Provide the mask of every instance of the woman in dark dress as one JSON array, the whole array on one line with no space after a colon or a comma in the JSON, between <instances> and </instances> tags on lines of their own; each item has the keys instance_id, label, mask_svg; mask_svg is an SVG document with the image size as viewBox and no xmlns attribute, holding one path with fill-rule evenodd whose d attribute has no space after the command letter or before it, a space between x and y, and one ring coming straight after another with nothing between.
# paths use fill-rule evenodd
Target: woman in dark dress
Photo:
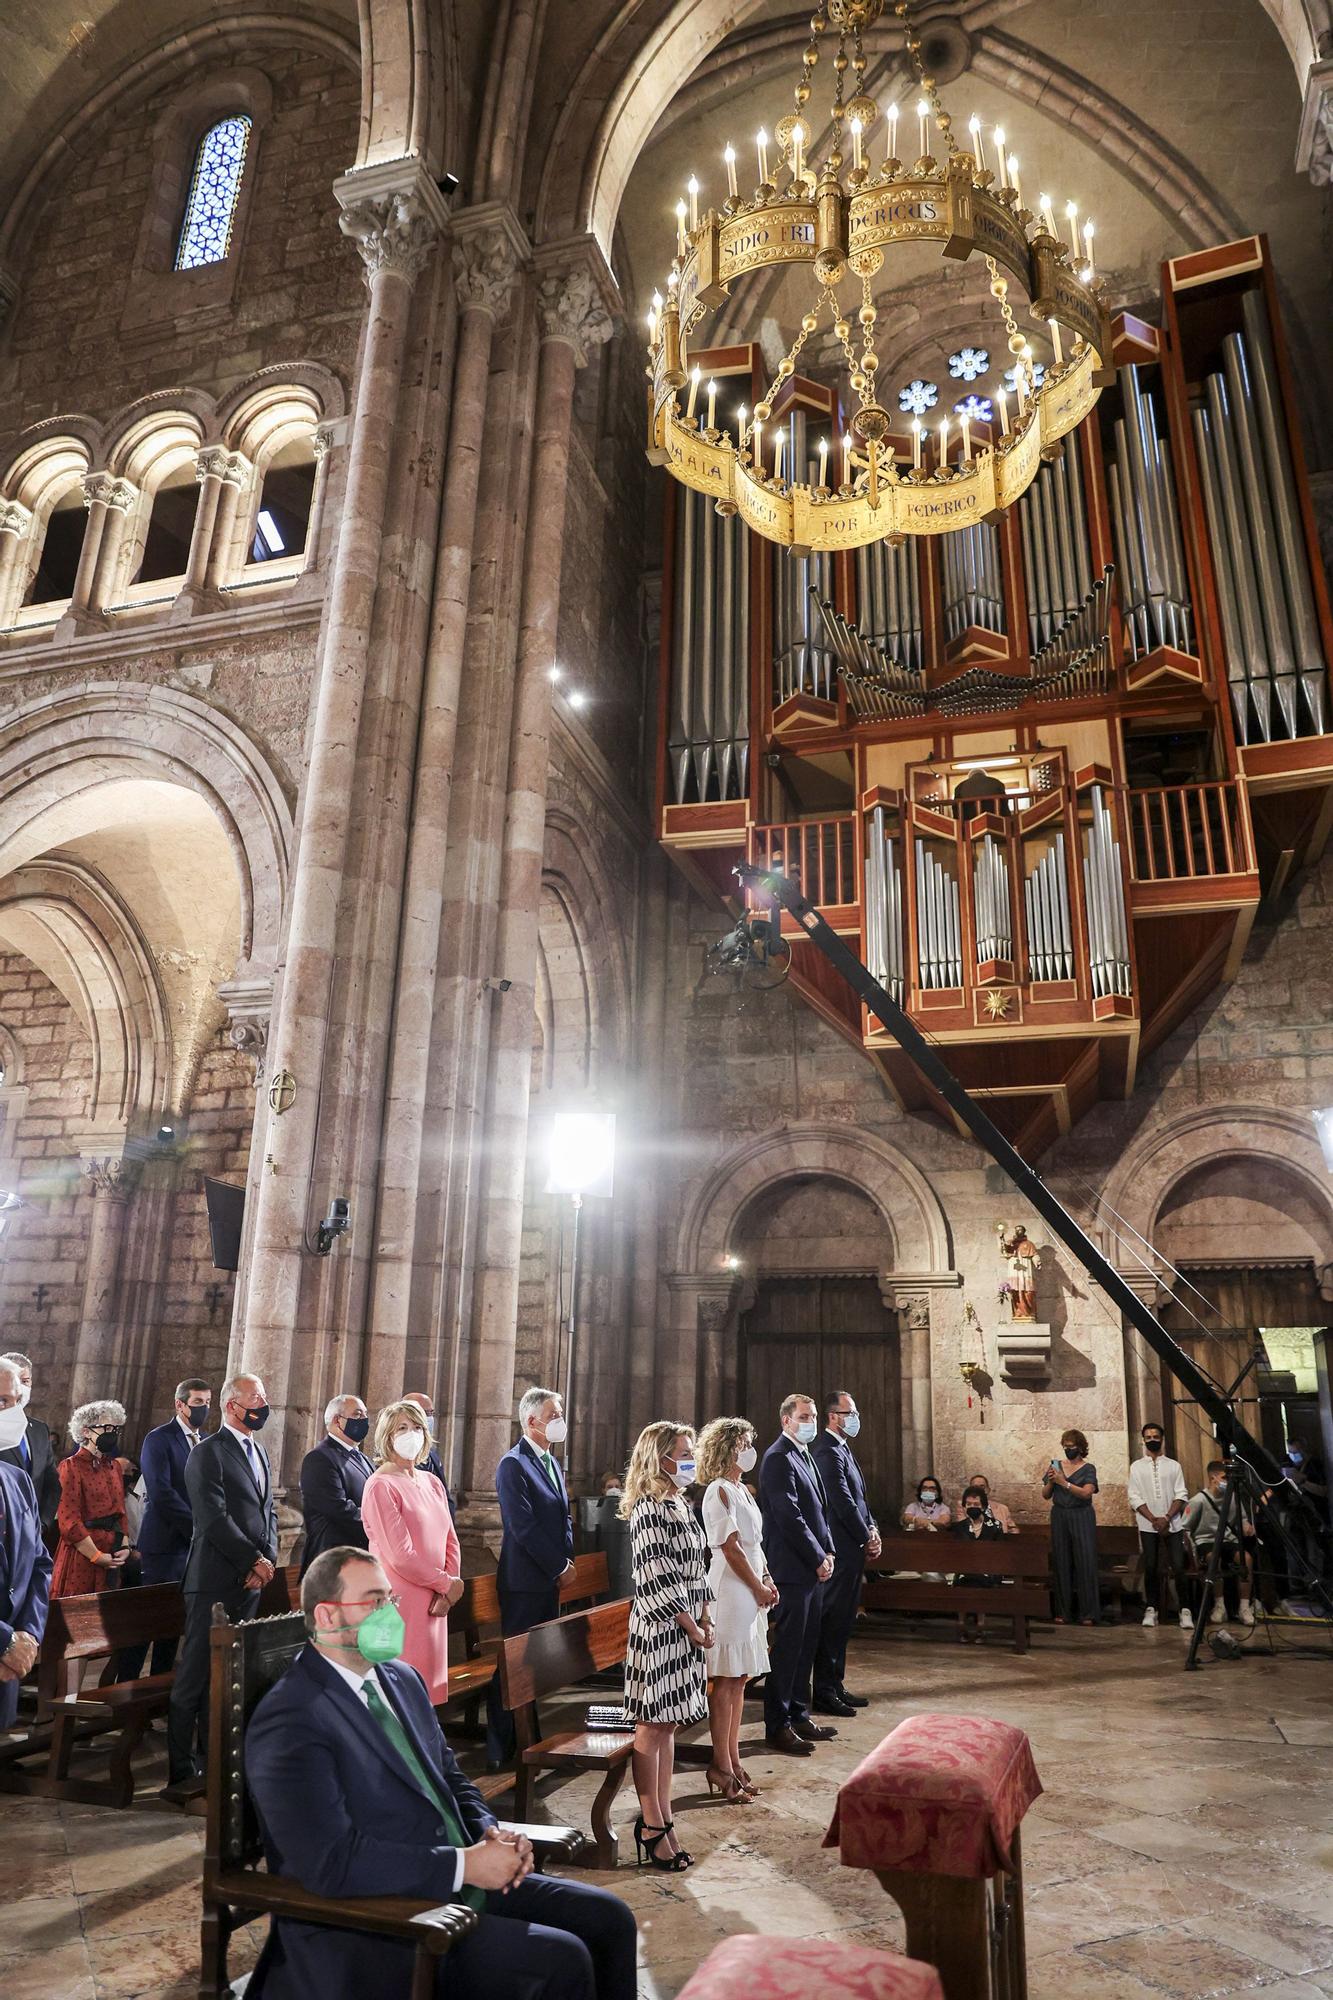
<instances>
[{"instance_id":1,"label":"woman in dark dress","mask_svg":"<svg viewBox=\"0 0 1333 2000\"><path fill-rule=\"evenodd\" d=\"M1081 1432L1071 1427L1061 1438L1062 1459L1052 1459L1042 1470L1042 1495L1052 1506L1052 1561L1055 1583L1056 1623L1070 1623L1076 1612L1082 1625L1094 1625L1100 1613L1094 1496L1099 1491L1095 1467L1087 1460L1088 1442Z\"/></svg>"}]
</instances>

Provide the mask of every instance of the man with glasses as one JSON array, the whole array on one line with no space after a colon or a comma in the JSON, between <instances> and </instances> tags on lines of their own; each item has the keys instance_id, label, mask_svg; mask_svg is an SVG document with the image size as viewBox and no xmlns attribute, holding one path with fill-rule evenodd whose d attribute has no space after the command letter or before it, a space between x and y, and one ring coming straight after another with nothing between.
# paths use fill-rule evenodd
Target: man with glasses
<instances>
[{"instance_id":1,"label":"man with glasses","mask_svg":"<svg viewBox=\"0 0 1333 2000\"><path fill-rule=\"evenodd\" d=\"M309 1643L257 1707L246 1734L246 1776L260 1819L270 1869L322 1897L340 1899L391 1895L470 1905L479 1922L442 1960L435 1991L454 2000L491 2000L521 1993L525 2000L634 2000L637 1926L627 1906L604 1889L534 1874L531 1844L518 1832L500 1828L444 1740L422 1677L398 1660L404 1628L383 1569L365 1551L342 1547L319 1555L304 1575L301 1600ZM368 1934L276 1918L251 1983L256 2000L362 2000L408 2000L413 1980L414 1947Z\"/></svg>"}]
</instances>

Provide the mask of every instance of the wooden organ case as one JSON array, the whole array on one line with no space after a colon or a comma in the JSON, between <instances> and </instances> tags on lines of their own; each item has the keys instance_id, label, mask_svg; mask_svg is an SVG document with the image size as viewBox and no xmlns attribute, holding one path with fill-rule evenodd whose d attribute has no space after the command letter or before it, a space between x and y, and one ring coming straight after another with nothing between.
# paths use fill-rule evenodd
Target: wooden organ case
<instances>
[{"instance_id":1,"label":"wooden organ case","mask_svg":"<svg viewBox=\"0 0 1333 2000\"><path fill-rule=\"evenodd\" d=\"M683 487L669 495L664 552L658 827L665 846L696 886L735 910L737 858L780 864L947 1052L952 1067L1021 1150L1037 1154L1103 1097L1128 1096L1141 1058L1219 983L1235 976L1258 905L1320 856L1333 821L1333 632L1267 244L1257 236L1166 263L1160 327L1122 315L1115 323L1116 382L1008 514L961 533L831 556L787 555ZM895 1046L793 931L793 985L877 1066L906 1109L944 1113ZM818 480L818 452L841 444L831 392L794 376L773 409L793 465ZM694 355L726 410L762 394L762 359L748 345Z\"/></svg>"}]
</instances>

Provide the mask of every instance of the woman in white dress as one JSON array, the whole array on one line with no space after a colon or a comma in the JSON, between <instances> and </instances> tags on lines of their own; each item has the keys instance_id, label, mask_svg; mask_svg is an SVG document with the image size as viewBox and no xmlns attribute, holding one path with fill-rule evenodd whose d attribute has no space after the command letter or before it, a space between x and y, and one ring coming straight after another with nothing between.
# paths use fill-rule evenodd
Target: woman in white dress
<instances>
[{"instance_id":1,"label":"woman in white dress","mask_svg":"<svg viewBox=\"0 0 1333 2000\"><path fill-rule=\"evenodd\" d=\"M746 1803L759 1794L740 1762L739 1733L746 1681L768 1671L767 1620L779 1597L769 1575L761 1541L762 1523L759 1506L743 1484L743 1476L754 1469L757 1457L754 1429L742 1418L719 1418L708 1425L699 1437L696 1450L696 1477L704 1487L703 1522L711 1554L709 1588L715 1601L714 1638L705 1657L711 1684L709 1699L713 1760L706 1774L710 1791L719 1790L727 1803Z\"/></svg>"}]
</instances>

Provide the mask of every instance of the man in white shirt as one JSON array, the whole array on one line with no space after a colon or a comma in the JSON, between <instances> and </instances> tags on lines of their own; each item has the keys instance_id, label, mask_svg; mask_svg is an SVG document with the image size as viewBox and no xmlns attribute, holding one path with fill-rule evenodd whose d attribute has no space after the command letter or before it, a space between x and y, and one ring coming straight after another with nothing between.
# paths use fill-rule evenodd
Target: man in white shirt
<instances>
[{"instance_id":1,"label":"man in white shirt","mask_svg":"<svg viewBox=\"0 0 1333 2000\"><path fill-rule=\"evenodd\" d=\"M1161 1424L1149 1421L1140 1432L1146 1451L1129 1468L1128 1499L1137 1518L1145 1573L1144 1584L1146 1607L1142 1623L1146 1628L1156 1627L1161 1556L1164 1545L1175 1582L1181 1629L1190 1630L1194 1623L1187 1599L1184 1545L1185 1513L1189 1496L1180 1464L1165 1454L1165 1434Z\"/></svg>"}]
</instances>

